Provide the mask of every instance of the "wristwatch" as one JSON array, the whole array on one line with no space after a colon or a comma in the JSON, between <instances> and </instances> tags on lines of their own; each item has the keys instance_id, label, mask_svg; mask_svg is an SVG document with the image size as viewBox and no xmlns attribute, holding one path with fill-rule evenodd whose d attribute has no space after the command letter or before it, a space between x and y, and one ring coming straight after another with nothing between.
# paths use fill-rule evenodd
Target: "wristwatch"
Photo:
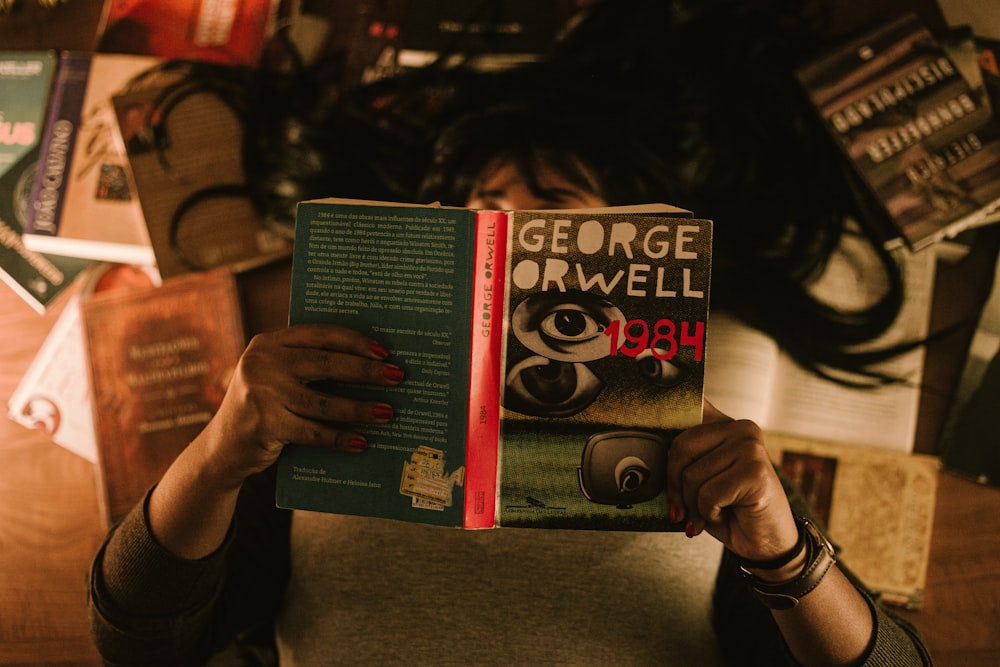
<instances>
[{"instance_id":1,"label":"wristwatch","mask_svg":"<svg viewBox=\"0 0 1000 667\"><path fill-rule=\"evenodd\" d=\"M796 517L800 532L800 544L804 538L806 553L806 563L801 573L791 580L778 583L767 582L754 575L749 566L749 561L739 559L741 572L759 601L770 609L785 610L794 608L804 596L816 588L836 561L836 555L833 546L817 527L807 519ZM792 558L802 551L794 548Z\"/></svg>"}]
</instances>

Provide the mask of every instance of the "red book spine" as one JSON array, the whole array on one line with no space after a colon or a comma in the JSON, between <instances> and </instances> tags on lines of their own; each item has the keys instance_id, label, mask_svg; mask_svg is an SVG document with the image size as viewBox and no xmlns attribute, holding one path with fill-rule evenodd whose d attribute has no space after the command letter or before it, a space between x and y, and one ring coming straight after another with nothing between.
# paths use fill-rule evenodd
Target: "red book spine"
<instances>
[{"instance_id":1,"label":"red book spine","mask_svg":"<svg viewBox=\"0 0 1000 667\"><path fill-rule=\"evenodd\" d=\"M466 488L464 514L464 528L491 528L495 526L497 474L500 420L500 402L502 387L501 365L503 334L507 233L507 213L500 211L481 211L477 213L473 289L473 310L470 352L470 382L466 461Z\"/></svg>"}]
</instances>

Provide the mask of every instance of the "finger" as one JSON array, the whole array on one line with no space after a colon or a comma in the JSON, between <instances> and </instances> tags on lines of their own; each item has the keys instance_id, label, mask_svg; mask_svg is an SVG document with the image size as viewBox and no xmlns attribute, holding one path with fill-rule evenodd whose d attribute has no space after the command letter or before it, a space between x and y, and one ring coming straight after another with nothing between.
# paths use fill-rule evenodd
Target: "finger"
<instances>
[{"instance_id":1,"label":"finger","mask_svg":"<svg viewBox=\"0 0 1000 667\"><path fill-rule=\"evenodd\" d=\"M398 365L373 358L362 357L351 353L333 352L311 348L292 348L283 361L287 366L287 371L300 382L330 381L348 383L359 383L380 386L391 386L399 384L406 374Z\"/></svg>"},{"instance_id":2,"label":"finger","mask_svg":"<svg viewBox=\"0 0 1000 667\"><path fill-rule=\"evenodd\" d=\"M362 423L380 424L389 422L394 416L393 408L389 403L382 401L361 400L311 387L300 385L297 389L286 393L284 397L284 408L291 413L303 418L326 422L364 424Z\"/></svg>"},{"instance_id":3,"label":"finger","mask_svg":"<svg viewBox=\"0 0 1000 667\"><path fill-rule=\"evenodd\" d=\"M345 425L337 423L295 417L287 420L280 430L281 436L281 445L293 444L316 447L322 447L346 453L361 453L369 446L367 440L363 434Z\"/></svg>"},{"instance_id":4,"label":"finger","mask_svg":"<svg viewBox=\"0 0 1000 667\"><path fill-rule=\"evenodd\" d=\"M371 337L353 329L335 324L319 323L311 323L290 326L280 332L281 343L286 346L342 352L375 359L385 359L390 352L380 343Z\"/></svg>"},{"instance_id":5,"label":"finger","mask_svg":"<svg viewBox=\"0 0 1000 667\"><path fill-rule=\"evenodd\" d=\"M717 421L704 423L686 430L676 436L670 447L667 459L667 496L673 510L672 517L680 520L696 509L694 500L696 489L689 488L696 476L692 476L692 482L686 481L685 475L694 475L690 468L711 452L726 448L736 441L747 439L752 441L760 438L760 431L755 423L745 420L733 420L726 417ZM709 407L709 418L715 417L714 407Z\"/></svg>"}]
</instances>

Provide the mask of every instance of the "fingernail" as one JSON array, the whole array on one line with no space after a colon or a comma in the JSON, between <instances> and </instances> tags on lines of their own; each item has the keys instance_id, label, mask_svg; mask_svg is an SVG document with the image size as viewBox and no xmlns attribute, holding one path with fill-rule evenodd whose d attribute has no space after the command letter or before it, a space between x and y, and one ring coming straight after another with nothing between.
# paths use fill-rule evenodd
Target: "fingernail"
<instances>
[{"instance_id":1,"label":"fingernail","mask_svg":"<svg viewBox=\"0 0 1000 667\"><path fill-rule=\"evenodd\" d=\"M404 376L404 373L402 369L393 365L385 365L382 369L382 374L385 379L391 382L398 382L402 380Z\"/></svg>"},{"instance_id":2,"label":"fingernail","mask_svg":"<svg viewBox=\"0 0 1000 667\"><path fill-rule=\"evenodd\" d=\"M372 342L370 345L370 350L377 356L382 359L387 358L390 354L388 350L378 342Z\"/></svg>"},{"instance_id":3,"label":"fingernail","mask_svg":"<svg viewBox=\"0 0 1000 667\"><path fill-rule=\"evenodd\" d=\"M688 538L692 538L696 536L699 532L696 527L693 521L688 521L685 527L685 534Z\"/></svg>"},{"instance_id":4,"label":"fingernail","mask_svg":"<svg viewBox=\"0 0 1000 667\"><path fill-rule=\"evenodd\" d=\"M384 404L378 404L372 408L371 412L372 418L379 422L386 422L392 419L394 415L394 411L391 405Z\"/></svg>"},{"instance_id":5,"label":"fingernail","mask_svg":"<svg viewBox=\"0 0 1000 667\"><path fill-rule=\"evenodd\" d=\"M361 437L353 437L348 443L350 447L356 450L360 451L366 449L368 445L367 441Z\"/></svg>"},{"instance_id":6,"label":"fingernail","mask_svg":"<svg viewBox=\"0 0 1000 667\"><path fill-rule=\"evenodd\" d=\"M678 523L682 518L683 514L681 508L676 505L671 503L669 507L668 514L669 521L672 523Z\"/></svg>"}]
</instances>

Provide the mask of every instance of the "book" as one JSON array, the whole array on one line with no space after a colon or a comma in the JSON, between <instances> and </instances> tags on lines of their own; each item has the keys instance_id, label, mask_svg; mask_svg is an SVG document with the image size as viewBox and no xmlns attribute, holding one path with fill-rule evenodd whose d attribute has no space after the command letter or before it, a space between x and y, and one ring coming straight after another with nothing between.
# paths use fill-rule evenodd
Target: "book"
<instances>
[{"instance_id":1,"label":"book","mask_svg":"<svg viewBox=\"0 0 1000 667\"><path fill-rule=\"evenodd\" d=\"M853 446L774 434L767 438L768 453L790 481L803 493L827 528L831 540L836 544L840 559L885 603L918 610L922 605L932 537L940 461L939 457L922 454L908 454L876 448Z\"/></svg>"},{"instance_id":2,"label":"book","mask_svg":"<svg viewBox=\"0 0 1000 667\"><path fill-rule=\"evenodd\" d=\"M1000 125L982 81L970 82L945 48L913 14L907 14L797 70L797 78L825 126L868 191L868 196L880 205L906 245L917 250L971 228L1000 220Z\"/></svg>"},{"instance_id":3,"label":"book","mask_svg":"<svg viewBox=\"0 0 1000 667\"><path fill-rule=\"evenodd\" d=\"M254 67L259 63L268 41L274 32L281 0L106 0L98 31L98 51L146 55L172 59L198 60L228 65Z\"/></svg>"},{"instance_id":4,"label":"book","mask_svg":"<svg viewBox=\"0 0 1000 667\"><path fill-rule=\"evenodd\" d=\"M161 63L161 59L145 56L66 51L61 54L42 142L39 173L32 190L32 205L24 234L24 244L31 250L112 262L152 266L155 262L141 207L128 167L128 162L111 101L113 94L124 91L134 78Z\"/></svg>"},{"instance_id":5,"label":"book","mask_svg":"<svg viewBox=\"0 0 1000 667\"><path fill-rule=\"evenodd\" d=\"M212 88L193 85L174 87L174 80L158 80L112 99L157 267L163 278L224 266L237 272L290 256L291 242L287 235L275 229L253 203L246 183L242 152L244 128L236 109L226 102L225 95Z\"/></svg>"},{"instance_id":6,"label":"book","mask_svg":"<svg viewBox=\"0 0 1000 667\"><path fill-rule=\"evenodd\" d=\"M234 277L225 268L173 278L156 287L98 292L80 302L97 446L97 482L105 516L111 524L123 516L161 476L186 445L205 426L220 404L230 377L245 346L243 319Z\"/></svg>"},{"instance_id":7,"label":"book","mask_svg":"<svg viewBox=\"0 0 1000 667\"><path fill-rule=\"evenodd\" d=\"M1000 487L1000 431L996 419L996 411L1000 396L1000 263L998 263L993 277L992 288L979 316L957 384L942 432L939 447L944 469L983 484Z\"/></svg>"},{"instance_id":8,"label":"book","mask_svg":"<svg viewBox=\"0 0 1000 667\"><path fill-rule=\"evenodd\" d=\"M706 372L706 398L730 417L752 419L766 431L833 442L908 452L913 451L924 365L924 349L919 346L871 368L900 381L891 383L860 386L823 377L795 362L768 333L751 327L722 310L714 313ZM924 339L928 331L936 262L934 252L912 252L901 246L892 252L903 273L906 300L892 325L876 339L854 350L887 348ZM863 307L881 288L871 277L879 275L872 247L862 236L846 233L830 259L823 277L813 288L818 297L829 304L850 310Z\"/></svg>"},{"instance_id":9,"label":"book","mask_svg":"<svg viewBox=\"0 0 1000 667\"><path fill-rule=\"evenodd\" d=\"M89 370L80 315L80 300L90 294L116 289L138 289L157 285L160 279L152 267L137 267L128 265L97 263L87 268L79 289L72 294L8 400L8 418L28 428L39 429L49 435L54 443L92 462L97 462L97 449L90 394Z\"/></svg>"},{"instance_id":10,"label":"book","mask_svg":"<svg viewBox=\"0 0 1000 667\"><path fill-rule=\"evenodd\" d=\"M371 334L393 351L393 361L405 369L407 380L395 388L349 387L350 395L391 402L396 417L388 425L360 427L370 441L367 450L357 458L295 444L286 446L278 462L276 503L282 507L373 516L466 528L519 527L642 530L672 530L664 488L666 448L673 433L701 422L704 355L709 296L712 222L667 205L549 211L490 211L325 198L298 204L289 323L334 322ZM321 383L320 388L334 392L344 389Z\"/></svg>"},{"instance_id":11,"label":"book","mask_svg":"<svg viewBox=\"0 0 1000 667\"><path fill-rule=\"evenodd\" d=\"M53 327L8 400L8 418L28 428L41 429L59 445L92 462L96 462L97 455L93 421L90 404L88 373L80 319L79 297L74 295L67 302Z\"/></svg>"},{"instance_id":12,"label":"book","mask_svg":"<svg viewBox=\"0 0 1000 667\"><path fill-rule=\"evenodd\" d=\"M40 141L57 61L57 55L51 51L0 52L0 278L37 312L44 313L50 304L73 283L74 279L91 262L76 258L38 253L25 248L23 234L30 207L30 196L38 168Z\"/></svg>"}]
</instances>

